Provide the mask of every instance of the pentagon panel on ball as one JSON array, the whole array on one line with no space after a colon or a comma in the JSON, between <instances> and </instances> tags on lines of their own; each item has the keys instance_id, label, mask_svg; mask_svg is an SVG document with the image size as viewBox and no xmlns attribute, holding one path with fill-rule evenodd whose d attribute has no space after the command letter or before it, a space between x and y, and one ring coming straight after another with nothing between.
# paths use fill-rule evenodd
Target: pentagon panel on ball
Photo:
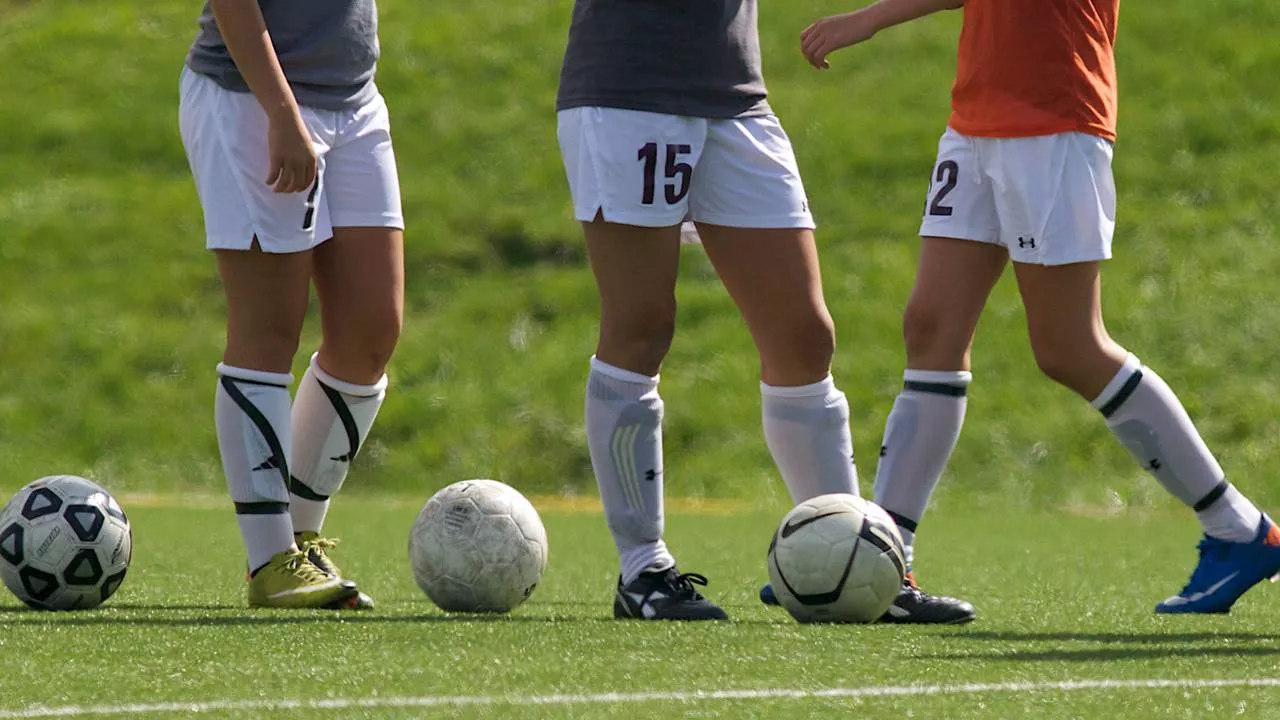
<instances>
[{"instance_id":1,"label":"pentagon panel on ball","mask_svg":"<svg viewBox=\"0 0 1280 720\"><path fill-rule=\"evenodd\" d=\"M132 558L132 540L130 523L119 503L106 489L87 479L69 475L40 478L20 490L0 511L0 580L21 600L32 608L51 610L89 609L102 604L116 592L123 582Z\"/></svg>"}]
</instances>

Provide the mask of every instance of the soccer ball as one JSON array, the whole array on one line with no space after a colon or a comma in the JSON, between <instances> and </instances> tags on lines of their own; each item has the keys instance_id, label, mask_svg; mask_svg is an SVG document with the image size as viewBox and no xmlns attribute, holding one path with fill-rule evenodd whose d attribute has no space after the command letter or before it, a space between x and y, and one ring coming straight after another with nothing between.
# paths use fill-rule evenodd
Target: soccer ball
<instances>
[{"instance_id":1,"label":"soccer ball","mask_svg":"<svg viewBox=\"0 0 1280 720\"><path fill-rule=\"evenodd\" d=\"M889 515L879 506L851 494L827 494L802 502L786 515L774 536L768 552L768 569L774 591L782 605L798 622L871 622L883 615L901 588L905 572L905 554L901 537Z\"/></svg>"},{"instance_id":2,"label":"soccer ball","mask_svg":"<svg viewBox=\"0 0 1280 720\"><path fill-rule=\"evenodd\" d=\"M62 475L41 478L22 488L0 511L0 580L29 607L52 610L88 609L102 604L120 588L132 559L131 525L119 504L104 488L82 477Z\"/></svg>"},{"instance_id":3,"label":"soccer ball","mask_svg":"<svg viewBox=\"0 0 1280 720\"><path fill-rule=\"evenodd\" d=\"M446 611L503 613L512 610L528 598L540 580L547 565L548 551L545 529L537 512L527 499L514 488L493 480L479 479L454 483L435 494L422 509L413 525L409 545L409 557L416 582L435 604Z\"/></svg>"}]
</instances>

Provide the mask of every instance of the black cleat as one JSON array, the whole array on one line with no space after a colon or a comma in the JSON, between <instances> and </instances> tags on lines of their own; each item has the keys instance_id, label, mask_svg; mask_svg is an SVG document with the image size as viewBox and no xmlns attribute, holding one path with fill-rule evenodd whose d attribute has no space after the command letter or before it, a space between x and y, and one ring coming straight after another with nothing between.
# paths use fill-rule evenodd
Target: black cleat
<instances>
[{"instance_id":1,"label":"black cleat","mask_svg":"<svg viewBox=\"0 0 1280 720\"><path fill-rule=\"evenodd\" d=\"M969 623L976 618L976 611L969 602L951 597L928 595L916 585L913 573L908 573L899 594L878 622L897 624L945 624L952 625Z\"/></svg>"},{"instance_id":2,"label":"black cleat","mask_svg":"<svg viewBox=\"0 0 1280 720\"><path fill-rule=\"evenodd\" d=\"M641 573L635 580L624 586L620 578L615 597L614 608L614 618L621 619L662 620L724 620L728 617L723 610L702 596L694 586L707 586L707 577L697 574L681 574L675 566L662 571Z\"/></svg>"}]
</instances>

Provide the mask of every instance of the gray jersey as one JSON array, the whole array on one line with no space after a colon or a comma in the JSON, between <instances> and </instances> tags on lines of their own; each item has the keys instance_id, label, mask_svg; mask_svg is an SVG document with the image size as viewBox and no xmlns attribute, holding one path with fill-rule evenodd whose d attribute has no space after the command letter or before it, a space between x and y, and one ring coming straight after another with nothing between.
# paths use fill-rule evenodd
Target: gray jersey
<instances>
[{"instance_id":1,"label":"gray jersey","mask_svg":"<svg viewBox=\"0 0 1280 720\"><path fill-rule=\"evenodd\" d=\"M338 110L367 103L376 93L373 81L379 51L375 0L258 0L265 22L286 77L299 104L323 109ZM249 88L237 69L224 43L207 1L199 20L200 32L185 61L191 70L210 77L221 86L231 91L248 92Z\"/></svg>"},{"instance_id":2,"label":"gray jersey","mask_svg":"<svg viewBox=\"0 0 1280 720\"><path fill-rule=\"evenodd\" d=\"M761 70L756 0L576 0L561 74L557 110L586 106L601 106L706 118L733 118L769 113Z\"/></svg>"}]
</instances>

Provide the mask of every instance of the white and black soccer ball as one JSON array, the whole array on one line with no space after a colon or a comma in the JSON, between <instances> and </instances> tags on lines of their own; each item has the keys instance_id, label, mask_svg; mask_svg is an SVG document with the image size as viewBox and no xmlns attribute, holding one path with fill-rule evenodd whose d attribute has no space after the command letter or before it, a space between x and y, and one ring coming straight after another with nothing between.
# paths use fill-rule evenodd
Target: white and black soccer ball
<instances>
[{"instance_id":1,"label":"white and black soccer ball","mask_svg":"<svg viewBox=\"0 0 1280 720\"><path fill-rule=\"evenodd\" d=\"M41 478L22 488L0 511L0 579L22 601L33 608L52 610L90 609L101 604L119 590L131 561L132 547L130 523L121 507L108 491L89 480L77 476L61 475Z\"/></svg>"},{"instance_id":2,"label":"white and black soccer ball","mask_svg":"<svg viewBox=\"0 0 1280 720\"><path fill-rule=\"evenodd\" d=\"M497 481L478 479L455 483L441 490L428 500L413 525L409 543L409 557L416 582L434 603L445 611L503 613L514 609L528 598L542 578L548 559L547 537L540 517L530 502L514 488Z\"/></svg>"},{"instance_id":3,"label":"white and black soccer ball","mask_svg":"<svg viewBox=\"0 0 1280 720\"><path fill-rule=\"evenodd\" d=\"M797 506L786 515L773 537L768 554L768 569L774 591L783 607L800 623L831 622L862 623L874 621L884 614L904 583L905 555L902 539L888 513L875 504L851 494L827 494L810 499Z\"/></svg>"}]
</instances>

